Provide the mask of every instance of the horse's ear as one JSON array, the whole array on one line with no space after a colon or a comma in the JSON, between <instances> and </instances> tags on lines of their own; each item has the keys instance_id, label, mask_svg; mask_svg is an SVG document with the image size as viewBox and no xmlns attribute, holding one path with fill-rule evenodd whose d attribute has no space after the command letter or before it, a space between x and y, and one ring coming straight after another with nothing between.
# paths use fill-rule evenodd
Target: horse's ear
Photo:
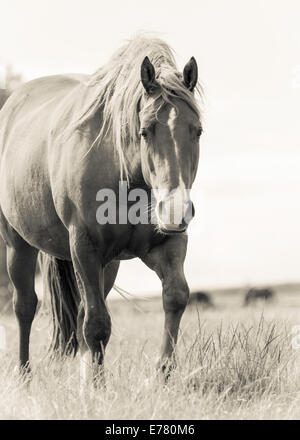
<instances>
[{"instance_id":1,"label":"horse's ear","mask_svg":"<svg viewBox=\"0 0 300 440\"><path fill-rule=\"evenodd\" d=\"M154 67L147 56L146 56L143 61L141 67L141 80L146 92L150 94L155 86L155 71Z\"/></svg>"},{"instance_id":2,"label":"horse's ear","mask_svg":"<svg viewBox=\"0 0 300 440\"><path fill-rule=\"evenodd\" d=\"M188 89L192 92L197 83L198 77L198 70L197 63L194 57L192 57L186 65L185 65L183 73L184 83Z\"/></svg>"}]
</instances>

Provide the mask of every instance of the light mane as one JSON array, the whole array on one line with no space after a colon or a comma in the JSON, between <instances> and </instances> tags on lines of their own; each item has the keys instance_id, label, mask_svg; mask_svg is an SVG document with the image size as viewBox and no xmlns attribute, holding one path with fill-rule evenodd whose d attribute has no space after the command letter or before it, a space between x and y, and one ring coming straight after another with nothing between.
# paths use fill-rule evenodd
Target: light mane
<instances>
[{"instance_id":1,"label":"light mane","mask_svg":"<svg viewBox=\"0 0 300 440\"><path fill-rule=\"evenodd\" d=\"M156 76L156 82L161 86L161 92L157 98L161 102L160 106L167 102L174 106L170 99L175 96L185 101L200 118L200 111L194 96L185 86L181 75L178 71L172 50L166 43L157 38L147 38L143 36L139 36L131 40L114 54L108 63L95 72L90 78L86 86L92 90L76 123L75 128L80 127L93 116L101 107L103 121L101 129L93 144L100 144L108 132L112 133L114 147L119 157L120 162L121 178L124 172L128 181L128 172L124 152L127 145L132 144L137 146L140 142L138 108L140 100L145 92L141 80L140 71L143 60L147 55L155 68ZM200 84L196 88L200 96L202 95Z\"/></svg>"}]
</instances>

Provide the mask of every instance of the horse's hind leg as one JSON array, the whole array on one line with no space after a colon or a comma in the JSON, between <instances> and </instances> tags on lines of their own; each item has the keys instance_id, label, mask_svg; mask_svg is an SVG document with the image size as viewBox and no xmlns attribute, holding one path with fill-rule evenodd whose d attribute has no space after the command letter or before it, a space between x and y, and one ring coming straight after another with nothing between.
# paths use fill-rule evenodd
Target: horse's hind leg
<instances>
[{"instance_id":1,"label":"horse's hind leg","mask_svg":"<svg viewBox=\"0 0 300 440\"><path fill-rule=\"evenodd\" d=\"M34 289L35 268L38 251L34 248L30 246L19 236L15 236L13 242L7 249L7 267L10 278L14 288L14 308L19 327L19 356L20 368L22 372L29 371L29 341L32 322L35 314L37 303L37 296Z\"/></svg>"}]
</instances>

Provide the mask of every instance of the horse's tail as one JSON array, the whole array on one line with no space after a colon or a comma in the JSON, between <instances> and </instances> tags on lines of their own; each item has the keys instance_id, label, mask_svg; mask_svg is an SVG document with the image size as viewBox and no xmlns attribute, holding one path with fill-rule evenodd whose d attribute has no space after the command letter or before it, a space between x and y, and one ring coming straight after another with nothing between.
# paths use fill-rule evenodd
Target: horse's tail
<instances>
[{"instance_id":1,"label":"horse's tail","mask_svg":"<svg viewBox=\"0 0 300 440\"><path fill-rule=\"evenodd\" d=\"M51 306L53 325L53 330L52 341L50 347L51 354L68 355L75 355L78 348L78 343L76 335L77 329L77 318L80 299L73 266L72 262L61 260L40 252L39 257L39 261L43 279L44 290L50 293Z\"/></svg>"}]
</instances>

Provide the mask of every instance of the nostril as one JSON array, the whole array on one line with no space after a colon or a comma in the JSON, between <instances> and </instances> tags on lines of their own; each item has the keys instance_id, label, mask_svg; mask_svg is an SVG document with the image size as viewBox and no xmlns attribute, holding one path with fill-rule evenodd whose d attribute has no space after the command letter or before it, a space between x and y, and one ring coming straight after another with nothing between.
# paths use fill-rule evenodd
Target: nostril
<instances>
[{"instance_id":1,"label":"nostril","mask_svg":"<svg viewBox=\"0 0 300 440\"><path fill-rule=\"evenodd\" d=\"M195 210L193 202L192 204L192 217L196 216L195 215Z\"/></svg>"},{"instance_id":2,"label":"nostril","mask_svg":"<svg viewBox=\"0 0 300 440\"><path fill-rule=\"evenodd\" d=\"M184 218L183 220L186 225L190 224L189 223L195 215L195 210L194 205L191 200L187 202L187 206L185 212Z\"/></svg>"}]
</instances>

